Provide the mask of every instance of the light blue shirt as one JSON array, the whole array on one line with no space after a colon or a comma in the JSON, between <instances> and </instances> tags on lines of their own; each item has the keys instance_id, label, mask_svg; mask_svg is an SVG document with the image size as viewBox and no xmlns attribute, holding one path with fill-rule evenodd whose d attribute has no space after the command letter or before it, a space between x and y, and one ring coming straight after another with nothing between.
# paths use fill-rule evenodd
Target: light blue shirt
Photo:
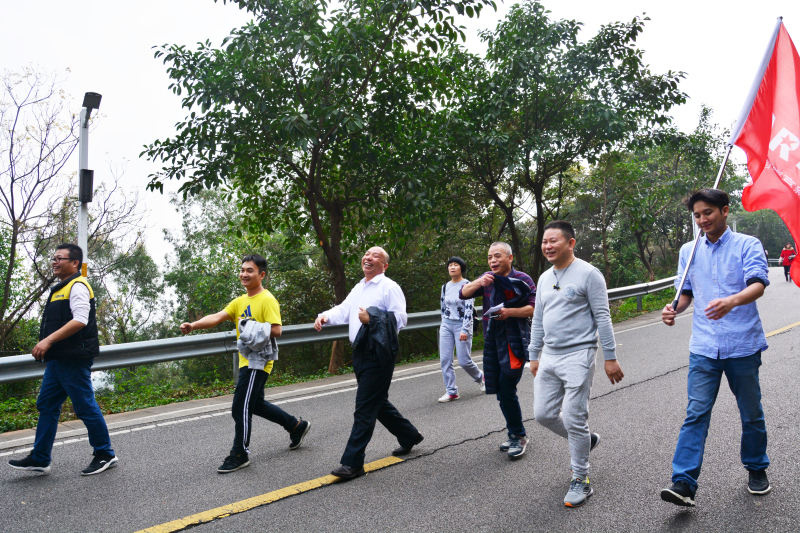
<instances>
[{"instance_id":1,"label":"light blue shirt","mask_svg":"<svg viewBox=\"0 0 800 533\"><path fill-rule=\"evenodd\" d=\"M705 236L701 238L683 290L691 290L694 298L693 326L690 348L691 353L717 359L744 357L768 349L756 302L736 307L719 320L711 320L705 316L705 310L710 301L739 293L747 287L747 281L757 277L769 286L767 261L760 241L754 237L732 232L729 227L714 244ZM691 252L693 241L682 245L679 258L678 277L674 283L677 288Z\"/></svg>"}]
</instances>

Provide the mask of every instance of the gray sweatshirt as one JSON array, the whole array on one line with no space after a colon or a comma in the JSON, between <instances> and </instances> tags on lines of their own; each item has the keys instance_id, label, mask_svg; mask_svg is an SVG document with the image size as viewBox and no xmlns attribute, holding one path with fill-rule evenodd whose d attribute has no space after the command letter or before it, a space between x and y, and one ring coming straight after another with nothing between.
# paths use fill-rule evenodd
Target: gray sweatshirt
<instances>
[{"instance_id":1,"label":"gray sweatshirt","mask_svg":"<svg viewBox=\"0 0 800 533\"><path fill-rule=\"evenodd\" d=\"M254 370L263 370L267 361L273 361L278 359L278 350L277 343L274 337L271 337L271 323L260 323L252 319L240 319L239 324L239 330L240 334L237 343L237 347L240 354L248 360L248 366Z\"/></svg>"},{"instance_id":2,"label":"gray sweatshirt","mask_svg":"<svg viewBox=\"0 0 800 533\"><path fill-rule=\"evenodd\" d=\"M529 347L529 360L539 360L539 354L543 347L548 354L561 355L597 346L598 332L606 361L616 359L615 351L616 347L609 308L607 290L604 278L598 269L583 260L576 258L568 268L558 271L551 268L542 274L537 284L536 303L532 321L531 340ZM557 284L560 290L554 289Z\"/></svg>"}]
</instances>

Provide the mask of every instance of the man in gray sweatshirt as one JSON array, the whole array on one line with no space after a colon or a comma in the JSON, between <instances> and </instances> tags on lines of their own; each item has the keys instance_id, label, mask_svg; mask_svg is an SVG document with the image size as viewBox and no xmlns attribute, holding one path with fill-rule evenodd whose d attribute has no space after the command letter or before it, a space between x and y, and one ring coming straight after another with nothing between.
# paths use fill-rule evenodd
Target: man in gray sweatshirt
<instances>
[{"instance_id":1,"label":"man in gray sweatshirt","mask_svg":"<svg viewBox=\"0 0 800 533\"><path fill-rule=\"evenodd\" d=\"M574 229L568 222L556 220L546 225L542 241L542 251L553 267L542 274L539 280L529 348L530 369L534 377L534 416L538 423L568 440L571 458L572 478L564 503L568 507L582 506L593 493L588 477L589 453L600 441L599 435L588 430L588 402L594 374L598 332L604 353L606 373L613 385L625 377L615 355L615 342L608 304L607 289L603 275L590 264L574 256L575 236Z\"/></svg>"}]
</instances>

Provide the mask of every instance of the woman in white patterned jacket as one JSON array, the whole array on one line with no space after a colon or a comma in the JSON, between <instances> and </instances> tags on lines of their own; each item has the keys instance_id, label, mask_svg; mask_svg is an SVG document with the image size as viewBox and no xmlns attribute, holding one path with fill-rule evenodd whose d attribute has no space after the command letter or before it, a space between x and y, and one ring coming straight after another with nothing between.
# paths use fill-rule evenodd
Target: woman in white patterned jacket
<instances>
[{"instance_id":1,"label":"woman in white patterned jacket","mask_svg":"<svg viewBox=\"0 0 800 533\"><path fill-rule=\"evenodd\" d=\"M481 391L485 391L485 382L483 374L471 358L473 321L474 299L463 300L459 298L459 289L469 281L463 277L467 270L466 263L459 257L451 257L448 261L448 272L452 280L442 285L440 298L442 318L439 339L439 353L446 393L437 400L443 403L459 399L453 362L453 351L455 350L459 364L474 381L479 384Z\"/></svg>"}]
</instances>

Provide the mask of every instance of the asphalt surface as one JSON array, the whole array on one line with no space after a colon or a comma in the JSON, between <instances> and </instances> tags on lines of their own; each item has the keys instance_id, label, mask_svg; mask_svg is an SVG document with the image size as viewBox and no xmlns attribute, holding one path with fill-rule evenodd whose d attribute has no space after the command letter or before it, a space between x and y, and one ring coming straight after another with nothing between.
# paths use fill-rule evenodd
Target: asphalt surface
<instances>
[{"instance_id":1,"label":"asphalt surface","mask_svg":"<svg viewBox=\"0 0 800 533\"><path fill-rule=\"evenodd\" d=\"M443 392L442 378L435 365L418 365L413 371L399 372L389 394L392 402L426 437L406 461L346 483L337 483L195 527L196 532L259 531L433 531L800 531L800 494L795 483L800 439L800 410L796 385L800 380L799 326L769 338L770 349L764 353L761 380L769 440L771 494L757 498L746 491L747 474L739 460L740 421L732 394L723 382L712 420L695 509L683 509L660 501L659 490L670 484L670 463L686 406L686 376L691 319L686 312L672 329L662 325L658 313L616 325L618 355L626 377L620 385L612 386L604 374L600 357L592 393L590 425L603 439L592 455L590 477L596 493L582 509L567 509L561 504L570 479L567 443L532 421L532 379L527 371L518 389L530 442L526 456L512 462L496 446L505 439L503 419L495 398L483 395L460 369L457 373L461 400L445 404L435 402ZM341 384L293 393L280 407L313 423L301 449L288 451L288 435L279 427L258 418L253 423L250 467L224 476L215 473L230 448L234 424L224 410L175 419L169 425L137 424L117 430L111 441L120 459L119 467L97 476L83 477L78 473L91 460L88 443L71 438L54 449L53 470L47 475L25 473L0 465L0 531L136 531L327 475L338 463L352 423L354 387ZM800 321L800 288L783 281L782 269L772 268L771 285L758 303L766 333ZM367 451L367 462L385 458L398 443L380 424ZM2 458L3 462L26 454L21 447Z\"/></svg>"}]
</instances>

